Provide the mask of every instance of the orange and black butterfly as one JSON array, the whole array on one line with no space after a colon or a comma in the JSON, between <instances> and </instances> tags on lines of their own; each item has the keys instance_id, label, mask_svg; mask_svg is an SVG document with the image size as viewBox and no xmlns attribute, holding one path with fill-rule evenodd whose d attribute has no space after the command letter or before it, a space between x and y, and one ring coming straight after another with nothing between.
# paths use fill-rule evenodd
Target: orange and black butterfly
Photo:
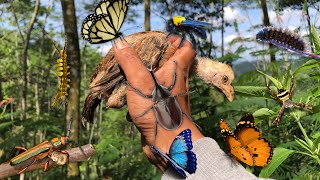
<instances>
[{"instance_id":1,"label":"orange and black butterfly","mask_svg":"<svg viewBox=\"0 0 320 180\"><path fill-rule=\"evenodd\" d=\"M220 121L220 125L221 133L226 143L229 150L229 154L238 160L245 163L250 166L265 166L269 164L272 158L273 154L273 148L270 142L265 139L261 137L261 133L254 123L254 118L252 114L246 114L241 118L236 127L233 134L228 124L223 120Z\"/></svg>"}]
</instances>

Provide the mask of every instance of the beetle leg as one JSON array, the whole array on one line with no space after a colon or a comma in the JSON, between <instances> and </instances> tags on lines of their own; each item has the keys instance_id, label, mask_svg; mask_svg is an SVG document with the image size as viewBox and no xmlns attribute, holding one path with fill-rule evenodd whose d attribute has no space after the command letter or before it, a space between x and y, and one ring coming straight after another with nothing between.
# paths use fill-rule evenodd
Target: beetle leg
<instances>
[{"instance_id":1,"label":"beetle leg","mask_svg":"<svg viewBox=\"0 0 320 180\"><path fill-rule=\"evenodd\" d=\"M26 167L22 169L22 170L17 173L20 174L27 170L27 169L29 166ZM33 164L33 163L32 162L32 164Z\"/></svg>"},{"instance_id":2,"label":"beetle leg","mask_svg":"<svg viewBox=\"0 0 320 180\"><path fill-rule=\"evenodd\" d=\"M185 38L185 33L182 33L181 37L182 35L182 37L180 42L178 48L180 48L184 42Z\"/></svg>"},{"instance_id":3,"label":"beetle leg","mask_svg":"<svg viewBox=\"0 0 320 180\"><path fill-rule=\"evenodd\" d=\"M136 90L136 94L137 93L141 96L145 98L150 98L148 99L152 98L152 95L147 95L143 94L140 90L134 87L127 81L127 83L135 92Z\"/></svg>"},{"instance_id":4,"label":"beetle leg","mask_svg":"<svg viewBox=\"0 0 320 180\"><path fill-rule=\"evenodd\" d=\"M189 36L190 37L193 48L196 49L197 47L196 41L194 35L191 33L193 32L187 31L187 33Z\"/></svg>"},{"instance_id":5,"label":"beetle leg","mask_svg":"<svg viewBox=\"0 0 320 180\"><path fill-rule=\"evenodd\" d=\"M141 114L134 117L133 116L133 120L137 120L136 119L141 117L148 113L152 108L153 110L153 106L155 105L153 105L147 109L141 113ZM131 121L132 121L132 120L130 117Z\"/></svg>"},{"instance_id":6,"label":"beetle leg","mask_svg":"<svg viewBox=\"0 0 320 180\"><path fill-rule=\"evenodd\" d=\"M49 160L45 163L44 167L44 171L45 173L48 169L49 164Z\"/></svg>"},{"instance_id":7,"label":"beetle leg","mask_svg":"<svg viewBox=\"0 0 320 180\"><path fill-rule=\"evenodd\" d=\"M9 159L11 159L16 155L22 153L22 152L28 150L26 148L18 146L15 146L11 151L9 157Z\"/></svg>"},{"instance_id":8,"label":"beetle leg","mask_svg":"<svg viewBox=\"0 0 320 180\"><path fill-rule=\"evenodd\" d=\"M178 62L174 61L173 60L175 68L174 69L174 73L172 82L171 86L167 89L170 91L172 90L175 85L176 81L176 79L177 73L176 75L177 67L177 63Z\"/></svg>"}]
</instances>

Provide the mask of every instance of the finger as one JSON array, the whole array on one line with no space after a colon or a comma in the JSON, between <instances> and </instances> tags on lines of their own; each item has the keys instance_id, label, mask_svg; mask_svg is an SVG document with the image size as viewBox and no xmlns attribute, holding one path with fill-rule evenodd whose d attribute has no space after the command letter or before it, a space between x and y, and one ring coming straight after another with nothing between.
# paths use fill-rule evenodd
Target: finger
<instances>
[{"instance_id":1,"label":"finger","mask_svg":"<svg viewBox=\"0 0 320 180\"><path fill-rule=\"evenodd\" d=\"M177 48L179 45L182 38L179 36L174 35L170 35L168 38L168 42L169 42L174 46ZM191 48L192 48L192 45L189 41L185 40L184 41L184 42L180 48L179 49L186 47Z\"/></svg>"},{"instance_id":2,"label":"finger","mask_svg":"<svg viewBox=\"0 0 320 180\"><path fill-rule=\"evenodd\" d=\"M135 50L124 40L122 40L118 38L114 43L114 49L115 57L117 61L123 70L125 74L127 79L130 83L135 79L143 79L143 77L147 76L150 74L144 65L141 61L139 56Z\"/></svg>"}]
</instances>

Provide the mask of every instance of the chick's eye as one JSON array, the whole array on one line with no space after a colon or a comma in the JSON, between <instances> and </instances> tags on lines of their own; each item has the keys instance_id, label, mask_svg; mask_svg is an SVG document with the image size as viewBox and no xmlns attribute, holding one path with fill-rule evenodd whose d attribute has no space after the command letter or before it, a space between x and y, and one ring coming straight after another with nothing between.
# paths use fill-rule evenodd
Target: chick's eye
<instances>
[{"instance_id":1,"label":"chick's eye","mask_svg":"<svg viewBox=\"0 0 320 180\"><path fill-rule=\"evenodd\" d=\"M222 79L224 83L228 82L228 77L227 76L223 76L223 79Z\"/></svg>"}]
</instances>

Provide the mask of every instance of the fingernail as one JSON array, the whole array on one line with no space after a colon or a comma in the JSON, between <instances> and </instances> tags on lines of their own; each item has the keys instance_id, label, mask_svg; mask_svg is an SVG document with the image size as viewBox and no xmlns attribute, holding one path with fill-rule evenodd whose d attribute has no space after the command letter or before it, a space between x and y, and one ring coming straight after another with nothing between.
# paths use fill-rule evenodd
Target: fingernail
<instances>
[{"instance_id":1,"label":"fingernail","mask_svg":"<svg viewBox=\"0 0 320 180\"><path fill-rule=\"evenodd\" d=\"M121 40L121 38L119 38L115 40L115 45L117 49L123 49L131 46L125 41Z\"/></svg>"}]
</instances>

